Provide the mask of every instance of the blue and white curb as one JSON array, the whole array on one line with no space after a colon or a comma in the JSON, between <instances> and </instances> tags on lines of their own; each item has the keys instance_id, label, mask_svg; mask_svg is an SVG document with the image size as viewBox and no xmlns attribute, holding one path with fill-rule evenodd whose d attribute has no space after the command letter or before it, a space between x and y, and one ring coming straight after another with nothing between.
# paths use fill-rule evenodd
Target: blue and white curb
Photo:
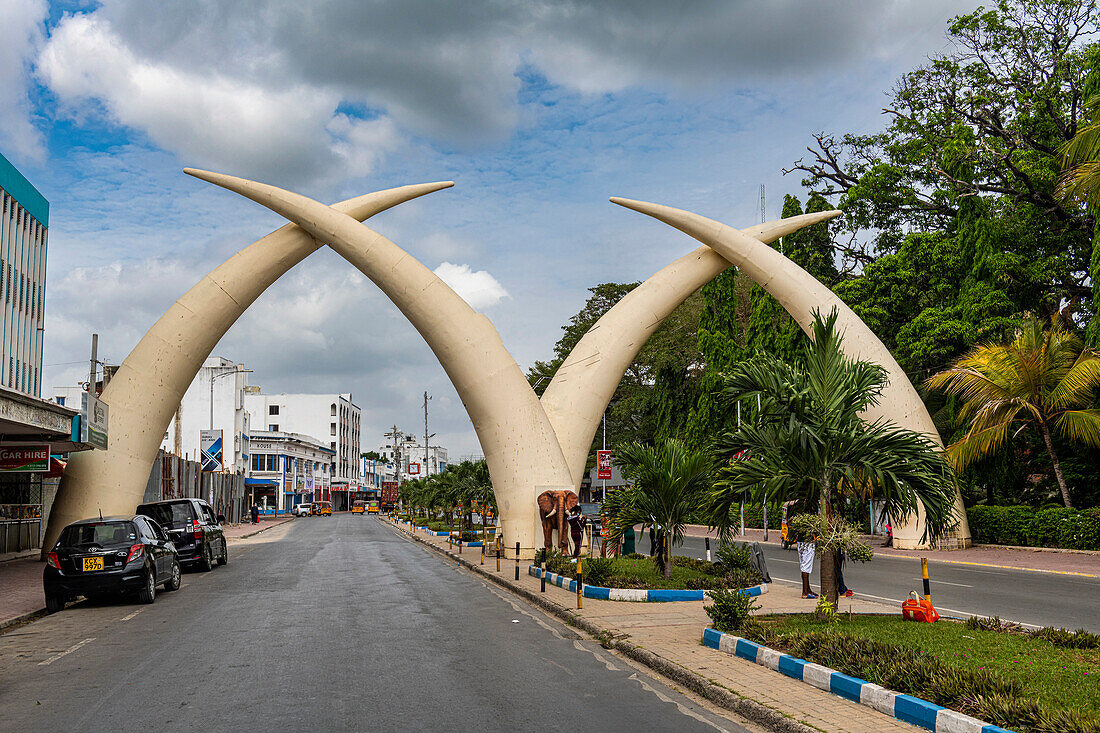
<instances>
[{"instance_id":1,"label":"blue and white curb","mask_svg":"<svg viewBox=\"0 0 1100 733\"><path fill-rule=\"evenodd\" d=\"M851 701L868 706L904 722L920 726L937 733L1013 733L1008 730L912 696L891 691L880 686L780 652L743 638L708 628L703 632L703 645L756 663Z\"/></svg>"},{"instance_id":2,"label":"blue and white curb","mask_svg":"<svg viewBox=\"0 0 1100 733\"><path fill-rule=\"evenodd\" d=\"M583 585L583 596L594 599L620 601L654 602L703 601L708 591L703 590L639 589L626 589L610 588L591 585ZM529 565L528 572L530 576L541 577L545 572L547 582L571 592L576 592L577 581L562 575L542 570L534 565ZM758 596L767 592L767 583L740 590L743 595Z\"/></svg>"}]
</instances>

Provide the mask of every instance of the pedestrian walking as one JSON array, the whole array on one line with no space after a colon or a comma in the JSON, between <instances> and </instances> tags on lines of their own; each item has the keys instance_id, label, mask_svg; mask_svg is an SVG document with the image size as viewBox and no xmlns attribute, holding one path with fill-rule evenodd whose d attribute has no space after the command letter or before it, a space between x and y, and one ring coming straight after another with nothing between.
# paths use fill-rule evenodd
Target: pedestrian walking
<instances>
[{"instance_id":1,"label":"pedestrian walking","mask_svg":"<svg viewBox=\"0 0 1100 733\"><path fill-rule=\"evenodd\" d=\"M845 558L843 553L837 551L835 558L835 573L837 578L838 588L838 596L849 597L854 596L854 592L846 586L844 579L842 570Z\"/></svg>"},{"instance_id":2,"label":"pedestrian walking","mask_svg":"<svg viewBox=\"0 0 1100 733\"><path fill-rule=\"evenodd\" d=\"M811 589L809 579L813 569L816 550L815 542L808 542L800 540L797 544L802 583L802 598L807 599L814 599L818 597Z\"/></svg>"},{"instance_id":3,"label":"pedestrian walking","mask_svg":"<svg viewBox=\"0 0 1100 733\"><path fill-rule=\"evenodd\" d=\"M893 539L891 523L887 520L885 527L887 534L887 542L883 543L882 547L892 547Z\"/></svg>"},{"instance_id":4,"label":"pedestrian walking","mask_svg":"<svg viewBox=\"0 0 1100 733\"><path fill-rule=\"evenodd\" d=\"M253 524L258 524L259 520L260 509L258 505L254 503L251 508L251 518Z\"/></svg>"}]
</instances>

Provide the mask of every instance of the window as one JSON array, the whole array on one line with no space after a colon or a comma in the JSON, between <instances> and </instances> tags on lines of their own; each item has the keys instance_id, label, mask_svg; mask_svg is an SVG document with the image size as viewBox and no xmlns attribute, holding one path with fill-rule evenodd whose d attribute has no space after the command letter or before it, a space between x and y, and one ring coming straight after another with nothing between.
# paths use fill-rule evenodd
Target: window
<instances>
[{"instance_id":1,"label":"window","mask_svg":"<svg viewBox=\"0 0 1100 733\"><path fill-rule=\"evenodd\" d=\"M330 435L336 435L337 433L337 426L335 422L331 423L330 424Z\"/></svg>"},{"instance_id":2,"label":"window","mask_svg":"<svg viewBox=\"0 0 1100 733\"><path fill-rule=\"evenodd\" d=\"M330 407L331 407L331 416L334 417L337 415L337 407L335 403L332 403Z\"/></svg>"},{"instance_id":3,"label":"window","mask_svg":"<svg viewBox=\"0 0 1100 733\"><path fill-rule=\"evenodd\" d=\"M277 405L269 405L269 415L280 415L280 407Z\"/></svg>"},{"instance_id":4,"label":"window","mask_svg":"<svg viewBox=\"0 0 1100 733\"><path fill-rule=\"evenodd\" d=\"M277 424L269 424L268 426L268 430L272 432L278 432L279 430L279 425Z\"/></svg>"}]
</instances>

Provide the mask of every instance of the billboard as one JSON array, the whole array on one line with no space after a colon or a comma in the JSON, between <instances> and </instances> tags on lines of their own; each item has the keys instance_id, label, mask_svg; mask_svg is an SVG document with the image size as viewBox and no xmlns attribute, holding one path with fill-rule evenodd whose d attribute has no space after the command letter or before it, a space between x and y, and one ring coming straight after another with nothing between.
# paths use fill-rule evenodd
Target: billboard
<instances>
[{"instance_id":1,"label":"billboard","mask_svg":"<svg viewBox=\"0 0 1100 733\"><path fill-rule=\"evenodd\" d=\"M381 481L381 500L385 503L389 504L396 503L399 497L399 485L397 481Z\"/></svg>"},{"instance_id":2,"label":"billboard","mask_svg":"<svg viewBox=\"0 0 1100 733\"><path fill-rule=\"evenodd\" d=\"M0 473L9 473L48 472L50 467L50 448L47 444L40 446L30 446L4 447L0 448Z\"/></svg>"},{"instance_id":3,"label":"billboard","mask_svg":"<svg viewBox=\"0 0 1100 733\"><path fill-rule=\"evenodd\" d=\"M93 395L85 392L82 393L80 422L81 426L80 434L81 442L92 445L96 448L106 450L108 446L108 405Z\"/></svg>"},{"instance_id":4,"label":"billboard","mask_svg":"<svg viewBox=\"0 0 1100 733\"><path fill-rule=\"evenodd\" d=\"M612 452L609 450L597 450L597 479L602 480L607 480L612 478Z\"/></svg>"},{"instance_id":5,"label":"billboard","mask_svg":"<svg viewBox=\"0 0 1100 733\"><path fill-rule=\"evenodd\" d=\"M217 472L223 470L223 434L221 430L200 430L201 466L202 472Z\"/></svg>"}]
</instances>

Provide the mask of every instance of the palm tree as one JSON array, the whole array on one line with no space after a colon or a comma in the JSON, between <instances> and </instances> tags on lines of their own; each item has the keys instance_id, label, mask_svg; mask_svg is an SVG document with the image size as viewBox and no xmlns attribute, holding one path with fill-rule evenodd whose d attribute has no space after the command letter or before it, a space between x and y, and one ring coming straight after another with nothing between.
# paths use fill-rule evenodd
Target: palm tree
<instances>
[{"instance_id":1,"label":"palm tree","mask_svg":"<svg viewBox=\"0 0 1100 733\"><path fill-rule=\"evenodd\" d=\"M1100 203L1100 113L1100 95L1094 95L1085 102L1085 114L1090 121L1078 129L1075 136L1060 149L1063 171L1057 182L1056 193L1064 200L1082 202L1094 210Z\"/></svg>"},{"instance_id":2,"label":"palm tree","mask_svg":"<svg viewBox=\"0 0 1100 733\"><path fill-rule=\"evenodd\" d=\"M1008 345L989 344L977 347L954 363L950 368L931 377L926 385L960 398L965 402L959 414L960 421L969 423L966 434L947 448L947 458L959 470L996 452L1008 438L1028 426L1036 430L1046 446L1065 506L1072 507L1071 495L1052 441L1052 433L1091 446L1100 446L1100 410L1088 408L1093 394L1100 383L1100 354L1087 348L1054 317L1046 331L1038 319L1030 319L1023 325L1014 341Z\"/></svg>"},{"instance_id":3,"label":"palm tree","mask_svg":"<svg viewBox=\"0 0 1100 733\"><path fill-rule=\"evenodd\" d=\"M660 551L658 561L665 578L670 578L672 571L671 546L682 544L685 526L691 513L703 504L711 481L713 462L710 450L689 448L681 439L666 439L653 446L636 443L620 446L617 451L624 476L632 481L632 486L613 493L604 503L614 535L620 535L628 527L640 524L657 528Z\"/></svg>"},{"instance_id":4,"label":"palm tree","mask_svg":"<svg viewBox=\"0 0 1100 733\"><path fill-rule=\"evenodd\" d=\"M755 420L745 422L718 440L718 454L728 458L747 451L748 460L730 460L721 470L711 495L711 524L727 536L732 531L732 509L742 501L771 502L774 506L795 498L818 511L830 535L841 536L838 510L845 498L880 499L895 522L923 508L927 518L924 541L934 540L953 526L954 481L952 472L933 441L881 418L869 424L860 419L861 412L877 402L887 378L881 366L850 359L841 351L835 310L826 318L815 312L811 339L804 348L801 365L790 365L770 355L760 354L738 365L725 376L725 396L734 401L760 396L760 411ZM837 599L836 554L841 548L826 542L822 552L820 583L823 592L834 605Z\"/></svg>"}]
</instances>

